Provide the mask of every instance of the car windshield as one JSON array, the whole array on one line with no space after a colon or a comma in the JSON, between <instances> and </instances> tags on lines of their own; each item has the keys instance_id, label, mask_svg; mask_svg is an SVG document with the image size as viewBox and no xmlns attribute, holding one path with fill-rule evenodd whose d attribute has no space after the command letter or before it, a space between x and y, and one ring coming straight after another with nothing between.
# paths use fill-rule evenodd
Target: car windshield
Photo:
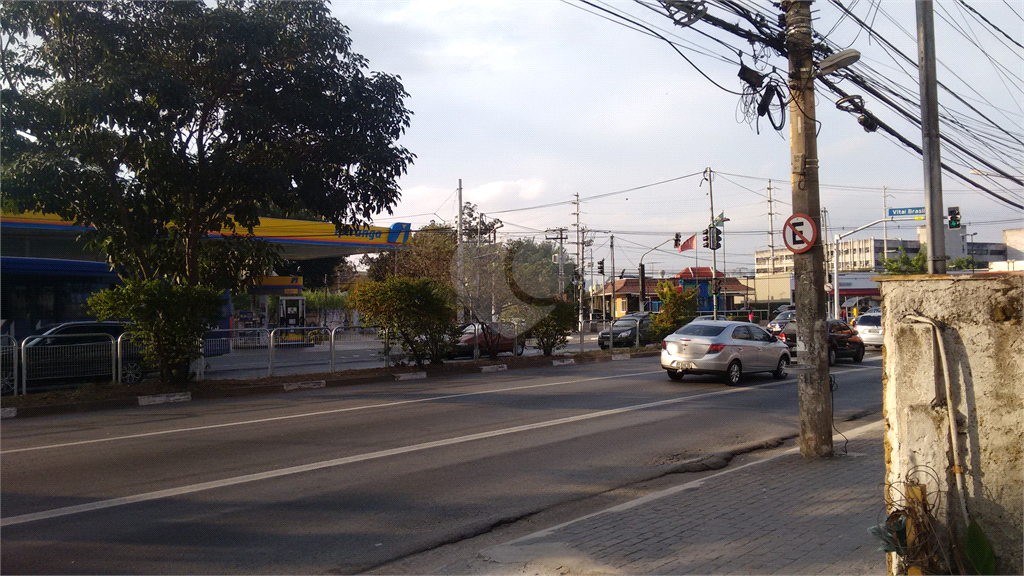
<instances>
[{"instance_id":1,"label":"car windshield","mask_svg":"<svg viewBox=\"0 0 1024 576\"><path fill-rule=\"evenodd\" d=\"M881 325L880 316L870 315L863 315L857 318L857 326L871 326L876 327Z\"/></svg>"},{"instance_id":2,"label":"car windshield","mask_svg":"<svg viewBox=\"0 0 1024 576\"><path fill-rule=\"evenodd\" d=\"M704 324L687 324L675 332L675 334L697 336L706 336L711 337L718 336L725 328L725 326L721 326Z\"/></svg>"},{"instance_id":3,"label":"car windshield","mask_svg":"<svg viewBox=\"0 0 1024 576\"><path fill-rule=\"evenodd\" d=\"M614 327L618 327L622 328L627 327L631 328L637 326L638 319L630 318L628 319L620 319L615 321L613 325Z\"/></svg>"}]
</instances>

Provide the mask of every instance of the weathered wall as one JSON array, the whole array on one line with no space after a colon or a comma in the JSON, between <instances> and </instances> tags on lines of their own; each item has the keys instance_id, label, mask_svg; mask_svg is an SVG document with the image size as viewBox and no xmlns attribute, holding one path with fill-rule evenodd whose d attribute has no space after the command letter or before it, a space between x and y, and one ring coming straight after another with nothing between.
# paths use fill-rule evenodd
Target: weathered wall
<instances>
[{"instance_id":1,"label":"weathered wall","mask_svg":"<svg viewBox=\"0 0 1024 576\"><path fill-rule=\"evenodd\" d=\"M884 381L887 457L887 485L899 488L909 479L925 484L930 493L937 490L942 496L935 516L950 529L954 546L963 542L965 529L952 461L943 368L949 369L960 456L963 462L967 511L984 531L996 551L998 574L1021 574L1024 542L1024 337L1022 322L1024 302L1024 273L959 276L922 276L880 277L885 335ZM931 325L911 321L908 316L926 317L937 322L947 355L943 364Z\"/></svg>"}]
</instances>

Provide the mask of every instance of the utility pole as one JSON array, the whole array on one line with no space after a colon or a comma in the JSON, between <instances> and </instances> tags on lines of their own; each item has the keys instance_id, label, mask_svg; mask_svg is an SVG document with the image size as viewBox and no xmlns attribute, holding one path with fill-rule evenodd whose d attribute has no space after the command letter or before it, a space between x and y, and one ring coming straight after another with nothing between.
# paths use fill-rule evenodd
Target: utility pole
<instances>
[{"instance_id":1,"label":"utility pole","mask_svg":"<svg viewBox=\"0 0 1024 576\"><path fill-rule=\"evenodd\" d=\"M616 316L616 289L615 284L616 278L615 271L614 248L614 235L610 235L610 266L612 289L612 298L610 314L611 315L613 323ZM609 339L610 345L613 345L613 339Z\"/></svg>"},{"instance_id":2,"label":"utility pole","mask_svg":"<svg viewBox=\"0 0 1024 576\"><path fill-rule=\"evenodd\" d=\"M827 357L827 314L824 288L823 237L819 234L810 251L794 255L794 267L798 330L798 351L800 363L808 366L808 370L800 372L798 378L798 400L800 417L799 442L801 455L805 458L833 457L831 398ZM786 46L789 56L789 75L791 131L792 203L794 212L807 215L820 230L820 210L814 91L814 72L810 0L786 0L781 5L786 11Z\"/></svg>"},{"instance_id":3,"label":"utility pole","mask_svg":"<svg viewBox=\"0 0 1024 576\"><path fill-rule=\"evenodd\" d=\"M918 29L919 69L920 94L921 99L922 153L924 168L924 182L927 238L929 243L928 250L928 274L946 274L946 262L945 233L943 225L943 207L941 175L940 142L933 14L933 4L931 0L916 0L916 10Z\"/></svg>"},{"instance_id":4,"label":"utility pole","mask_svg":"<svg viewBox=\"0 0 1024 576\"><path fill-rule=\"evenodd\" d=\"M887 241L887 225L886 221L883 221L883 258L888 258ZM883 219L888 220L887 200L886 202L887 195L885 186L883 186ZM872 252L874 252L873 247L872 248Z\"/></svg>"},{"instance_id":5,"label":"utility pole","mask_svg":"<svg viewBox=\"0 0 1024 576\"><path fill-rule=\"evenodd\" d=\"M770 178L768 181L768 212L770 233L769 242L769 246L771 254L770 267L770 274L775 275L775 269L774 265L775 261L774 230L774 217L772 193L772 186Z\"/></svg>"},{"instance_id":6,"label":"utility pole","mask_svg":"<svg viewBox=\"0 0 1024 576\"><path fill-rule=\"evenodd\" d=\"M580 343L580 352L583 353L584 320L583 301L585 283L584 279L583 258L583 245L582 230L580 220L580 204L579 195L577 191L573 204L576 210L572 214L576 216L576 221L574 225L576 229L576 243L577 262L576 267L578 270L577 280L579 285L576 288L578 315L578 328Z\"/></svg>"},{"instance_id":7,"label":"utility pole","mask_svg":"<svg viewBox=\"0 0 1024 576\"><path fill-rule=\"evenodd\" d=\"M711 295L713 304L713 314L712 318L717 318L718 304L718 295L714 287L717 283L717 251L712 247L712 262L711 279L709 283L709 291ZM709 182L709 193L711 217L709 227L709 232L711 232L714 226L715 218L713 202L712 171L709 166L705 171L704 178Z\"/></svg>"},{"instance_id":8,"label":"utility pole","mask_svg":"<svg viewBox=\"0 0 1024 576\"><path fill-rule=\"evenodd\" d=\"M457 234L457 271L458 281L460 290L465 291L465 283L463 275L464 264L463 243L463 219L462 180L459 178L457 191L458 199ZM458 310L458 320L460 325L465 323L465 305L460 302Z\"/></svg>"},{"instance_id":9,"label":"utility pole","mask_svg":"<svg viewBox=\"0 0 1024 576\"><path fill-rule=\"evenodd\" d=\"M559 243L559 247L557 255L558 273L558 294L560 298L564 293L564 280L563 257L563 249L564 241L568 238L565 234L567 228L559 228L555 229L549 229L545 231L548 233L553 233L557 232L557 236L546 235L546 240L557 240Z\"/></svg>"}]
</instances>

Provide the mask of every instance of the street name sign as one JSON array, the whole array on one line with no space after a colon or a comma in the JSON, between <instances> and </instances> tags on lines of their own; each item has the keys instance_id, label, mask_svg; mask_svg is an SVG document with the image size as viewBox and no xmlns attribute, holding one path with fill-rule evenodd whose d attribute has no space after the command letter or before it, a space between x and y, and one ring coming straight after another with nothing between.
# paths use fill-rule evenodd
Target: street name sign
<instances>
[{"instance_id":1,"label":"street name sign","mask_svg":"<svg viewBox=\"0 0 1024 576\"><path fill-rule=\"evenodd\" d=\"M925 216L925 207L911 207L909 208L888 208L888 217L907 216Z\"/></svg>"},{"instance_id":2,"label":"street name sign","mask_svg":"<svg viewBox=\"0 0 1024 576\"><path fill-rule=\"evenodd\" d=\"M817 239L817 230L813 221L808 215L797 213L789 217L786 221L783 227L783 237L786 247L791 251L795 253L803 253L809 251L814 245Z\"/></svg>"}]
</instances>

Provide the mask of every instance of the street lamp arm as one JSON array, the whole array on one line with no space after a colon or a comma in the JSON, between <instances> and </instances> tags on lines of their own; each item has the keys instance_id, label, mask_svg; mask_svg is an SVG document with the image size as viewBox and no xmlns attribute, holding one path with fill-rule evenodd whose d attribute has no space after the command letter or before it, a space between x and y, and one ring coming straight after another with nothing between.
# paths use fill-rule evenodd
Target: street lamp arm
<instances>
[{"instance_id":1,"label":"street lamp arm","mask_svg":"<svg viewBox=\"0 0 1024 576\"><path fill-rule=\"evenodd\" d=\"M639 261L639 265L643 263L643 258L650 253L659 248L665 244L673 240L671 239L670 239L658 245L644 253L641 257Z\"/></svg>"}]
</instances>

